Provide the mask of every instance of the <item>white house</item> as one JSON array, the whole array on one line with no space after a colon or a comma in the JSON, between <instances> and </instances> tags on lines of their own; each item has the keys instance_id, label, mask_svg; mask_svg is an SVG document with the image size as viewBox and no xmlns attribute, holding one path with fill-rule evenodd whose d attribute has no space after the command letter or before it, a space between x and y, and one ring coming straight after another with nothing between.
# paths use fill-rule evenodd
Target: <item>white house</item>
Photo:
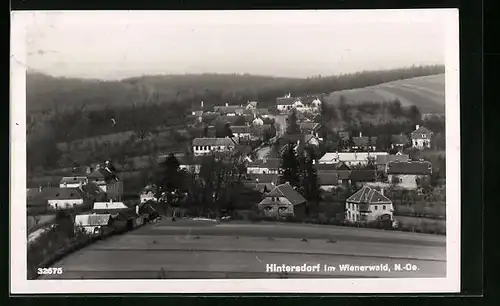
<instances>
[{"instance_id":1,"label":"white house","mask_svg":"<svg viewBox=\"0 0 500 306\"><path fill-rule=\"evenodd\" d=\"M297 99L296 98L292 98L290 93L289 93L282 97L278 97L276 100L276 104L277 110L282 112L291 110L293 107L293 106Z\"/></svg>"},{"instance_id":2,"label":"white house","mask_svg":"<svg viewBox=\"0 0 500 306\"><path fill-rule=\"evenodd\" d=\"M422 126L416 125L416 129L410 135L412 143L412 147L420 149L429 148L431 148L431 142L433 134L433 132L426 128Z\"/></svg>"},{"instance_id":3,"label":"white house","mask_svg":"<svg viewBox=\"0 0 500 306\"><path fill-rule=\"evenodd\" d=\"M252 122L252 125L256 126L260 126L264 124L263 120L260 118L254 115L254 118Z\"/></svg>"},{"instance_id":4,"label":"white house","mask_svg":"<svg viewBox=\"0 0 500 306\"><path fill-rule=\"evenodd\" d=\"M75 216L74 227L75 232L84 232L90 235L99 235L105 231L105 228L109 226L111 222L111 214L82 214Z\"/></svg>"},{"instance_id":5,"label":"white house","mask_svg":"<svg viewBox=\"0 0 500 306\"><path fill-rule=\"evenodd\" d=\"M249 110L250 109L255 109L257 108L258 102L256 101L248 101L245 107L245 109Z\"/></svg>"},{"instance_id":6,"label":"white house","mask_svg":"<svg viewBox=\"0 0 500 306\"><path fill-rule=\"evenodd\" d=\"M66 187L68 188L47 188L43 190L43 194L47 201L49 207L55 210L76 208L85 205L85 200L83 191L79 188Z\"/></svg>"},{"instance_id":7,"label":"white house","mask_svg":"<svg viewBox=\"0 0 500 306\"><path fill-rule=\"evenodd\" d=\"M394 210L392 201L383 195L383 190L380 192L367 186L365 186L359 190L346 200L345 215L345 219L347 222L358 223L370 222L374 221L393 220L393 214Z\"/></svg>"},{"instance_id":8,"label":"white house","mask_svg":"<svg viewBox=\"0 0 500 306\"><path fill-rule=\"evenodd\" d=\"M77 188L88 183L88 178L83 176L74 176L72 177L64 177L60 180L59 187L62 188Z\"/></svg>"},{"instance_id":9,"label":"white house","mask_svg":"<svg viewBox=\"0 0 500 306\"><path fill-rule=\"evenodd\" d=\"M418 189L418 179L424 179L432 174L432 164L427 161L407 161L405 162L389 162L387 166L387 171L388 181L396 185L396 187L404 189Z\"/></svg>"},{"instance_id":10,"label":"white house","mask_svg":"<svg viewBox=\"0 0 500 306\"><path fill-rule=\"evenodd\" d=\"M386 152L328 152L323 155L317 163L324 164L336 164L341 162L348 166L352 166L361 165L359 166L367 165L370 159L374 160L379 156L386 155L390 154Z\"/></svg>"},{"instance_id":11,"label":"white house","mask_svg":"<svg viewBox=\"0 0 500 306\"><path fill-rule=\"evenodd\" d=\"M231 130L233 134L234 137L239 140L239 139L243 139L247 140L251 138L251 130L250 126L231 126Z\"/></svg>"},{"instance_id":12,"label":"white house","mask_svg":"<svg viewBox=\"0 0 500 306\"><path fill-rule=\"evenodd\" d=\"M235 142L229 138L195 138L192 143L193 152L195 156L199 156L209 154L212 152L224 152L231 151L235 149Z\"/></svg>"},{"instance_id":13,"label":"white house","mask_svg":"<svg viewBox=\"0 0 500 306\"><path fill-rule=\"evenodd\" d=\"M111 210L109 211L124 210L129 209L128 205L127 207L123 202L115 202L111 200L108 202L95 202L93 208L94 211L101 210Z\"/></svg>"},{"instance_id":14,"label":"white house","mask_svg":"<svg viewBox=\"0 0 500 306\"><path fill-rule=\"evenodd\" d=\"M280 172L280 160L276 158L269 158L271 159L257 160L253 162L252 162L247 165L247 173L250 174L279 174Z\"/></svg>"}]
</instances>

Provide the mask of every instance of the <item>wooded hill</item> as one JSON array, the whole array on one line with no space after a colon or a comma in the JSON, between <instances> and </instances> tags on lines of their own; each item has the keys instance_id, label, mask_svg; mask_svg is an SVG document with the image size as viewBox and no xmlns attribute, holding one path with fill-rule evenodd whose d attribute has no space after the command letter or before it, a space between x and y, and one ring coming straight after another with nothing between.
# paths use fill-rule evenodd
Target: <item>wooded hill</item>
<instances>
[{"instance_id":1,"label":"wooded hill","mask_svg":"<svg viewBox=\"0 0 500 306\"><path fill-rule=\"evenodd\" d=\"M289 92L294 96L298 96L310 94L326 94L341 90L366 87L401 79L438 74L444 72L444 66L423 66L380 71L369 71L325 77L320 76L303 79L234 74L169 75L158 75L129 78L118 81L109 81L68 78L58 78L30 71L27 75L27 112L34 112L46 110L60 110L84 105L93 108L121 106L128 106L144 103L179 103L198 106L202 99L206 106L217 105L227 102L231 104L240 104L250 100L259 101L262 107L274 105L276 97Z\"/></svg>"}]
</instances>

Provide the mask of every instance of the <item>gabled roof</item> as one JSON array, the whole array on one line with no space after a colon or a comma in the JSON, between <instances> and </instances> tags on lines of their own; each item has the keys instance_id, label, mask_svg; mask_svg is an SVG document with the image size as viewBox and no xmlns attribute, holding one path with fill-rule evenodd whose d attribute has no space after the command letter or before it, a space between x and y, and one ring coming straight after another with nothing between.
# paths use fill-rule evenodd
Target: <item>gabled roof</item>
<instances>
[{"instance_id":1,"label":"gabled roof","mask_svg":"<svg viewBox=\"0 0 500 306\"><path fill-rule=\"evenodd\" d=\"M371 137L363 136L361 137L353 137L353 141L355 146L368 146L369 144L369 139L371 142L371 146L375 146L375 145L377 141L377 137Z\"/></svg>"},{"instance_id":2,"label":"gabled roof","mask_svg":"<svg viewBox=\"0 0 500 306\"><path fill-rule=\"evenodd\" d=\"M237 134L244 133L250 133L251 131L251 127L249 126L231 126L231 131L234 133L239 133Z\"/></svg>"},{"instance_id":3,"label":"gabled roof","mask_svg":"<svg viewBox=\"0 0 500 306\"><path fill-rule=\"evenodd\" d=\"M81 183L84 184L87 179L87 177L81 176L75 176L71 177L65 177L61 178L60 183L61 184L65 184L63 183L70 184L77 184Z\"/></svg>"},{"instance_id":4,"label":"gabled roof","mask_svg":"<svg viewBox=\"0 0 500 306\"><path fill-rule=\"evenodd\" d=\"M276 98L276 104L279 105L292 105L297 99L298 98L286 97L278 97L280 98Z\"/></svg>"},{"instance_id":5,"label":"gabled roof","mask_svg":"<svg viewBox=\"0 0 500 306\"><path fill-rule=\"evenodd\" d=\"M376 171L374 170L352 170L351 173L350 178L352 182L374 182L376 179Z\"/></svg>"},{"instance_id":6,"label":"gabled roof","mask_svg":"<svg viewBox=\"0 0 500 306\"><path fill-rule=\"evenodd\" d=\"M403 154L399 155L381 155L376 157L375 164L378 165L385 165L389 163L390 162L395 162L397 161L402 162L404 161L405 162L409 160L410 159L408 154Z\"/></svg>"},{"instance_id":7,"label":"gabled roof","mask_svg":"<svg viewBox=\"0 0 500 306\"><path fill-rule=\"evenodd\" d=\"M433 132L428 129L427 128L423 126L418 126L420 127L411 133L411 137L412 139L416 139L423 138L422 135L431 136L433 135Z\"/></svg>"},{"instance_id":8,"label":"gabled roof","mask_svg":"<svg viewBox=\"0 0 500 306\"><path fill-rule=\"evenodd\" d=\"M244 110L244 108L239 105L230 105L226 106L214 106L214 111L222 114L231 113L240 113L242 114Z\"/></svg>"},{"instance_id":9,"label":"gabled roof","mask_svg":"<svg viewBox=\"0 0 500 306\"><path fill-rule=\"evenodd\" d=\"M75 187L69 188L50 187L42 190L42 192L38 196L46 200L55 200L62 199L66 200L73 199L83 199L83 192L78 188L73 188Z\"/></svg>"},{"instance_id":10,"label":"gabled roof","mask_svg":"<svg viewBox=\"0 0 500 306\"><path fill-rule=\"evenodd\" d=\"M254 182L263 183L273 183L274 181L275 185L279 180L280 176L277 174L250 174L249 173L248 178Z\"/></svg>"},{"instance_id":11,"label":"gabled roof","mask_svg":"<svg viewBox=\"0 0 500 306\"><path fill-rule=\"evenodd\" d=\"M432 174L432 164L428 161L422 161L424 162L416 161L408 161L406 162L392 162L388 163L387 174L399 174L404 175L402 174L415 175L428 175Z\"/></svg>"},{"instance_id":12,"label":"gabled roof","mask_svg":"<svg viewBox=\"0 0 500 306\"><path fill-rule=\"evenodd\" d=\"M270 159L262 160L256 160L248 164L248 167L263 168L273 169L277 169L279 168L281 163L280 159L276 158L268 158Z\"/></svg>"},{"instance_id":13,"label":"gabled roof","mask_svg":"<svg viewBox=\"0 0 500 306\"><path fill-rule=\"evenodd\" d=\"M293 189L293 188L289 183L285 183L277 186L267 194L266 193L266 197L284 197L288 199L292 204L292 205L296 205L301 204L306 202L306 200L300 193Z\"/></svg>"},{"instance_id":14,"label":"gabled roof","mask_svg":"<svg viewBox=\"0 0 500 306\"><path fill-rule=\"evenodd\" d=\"M107 168L100 168L98 169L97 169L88 176L89 180L103 180L107 183L111 182L112 181L119 181L119 178L116 176L117 175Z\"/></svg>"},{"instance_id":15,"label":"gabled roof","mask_svg":"<svg viewBox=\"0 0 500 306\"><path fill-rule=\"evenodd\" d=\"M257 107L258 102L256 101L249 101L248 103L247 101L247 106L253 107Z\"/></svg>"},{"instance_id":16,"label":"gabled roof","mask_svg":"<svg viewBox=\"0 0 500 306\"><path fill-rule=\"evenodd\" d=\"M384 196L379 192L375 189L373 189L367 186L365 186L359 190L346 200L348 202L356 203L361 204L361 203L365 204L369 204L386 203L391 204L392 202L390 199Z\"/></svg>"},{"instance_id":17,"label":"gabled roof","mask_svg":"<svg viewBox=\"0 0 500 306\"><path fill-rule=\"evenodd\" d=\"M409 140L407 136L405 135L398 134L396 135L391 135L391 140L393 144L398 145L405 145L409 143Z\"/></svg>"},{"instance_id":18,"label":"gabled roof","mask_svg":"<svg viewBox=\"0 0 500 306\"><path fill-rule=\"evenodd\" d=\"M338 185L338 173L319 173L317 174L318 178L318 182L320 186Z\"/></svg>"},{"instance_id":19,"label":"gabled roof","mask_svg":"<svg viewBox=\"0 0 500 306\"><path fill-rule=\"evenodd\" d=\"M345 162L359 162L368 160L369 157L374 158L380 155L390 155L386 152L333 152L329 152L324 154L319 161L319 163Z\"/></svg>"},{"instance_id":20,"label":"gabled roof","mask_svg":"<svg viewBox=\"0 0 500 306\"><path fill-rule=\"evenodd\" d=\"M75 220L74 222L75 226L89 226L108 225L110 220L111 216L110 214L83 214L81 215L77 215L75 216Z\"/></svg>"},{"instance_id":21,"label":"gabled roof","mask_svg":"<svg viewBox=\"0 0 500 306\"><path fill-rule=\"evenodd\" d=\"M308 132L317 130L320 126L320 124L316 122L304 122L299 124L300 130L304 132Z\"/></svg>"},{"instance_id":22,"label":"gabled roof","mask_svg":"<svg viewBox=\"0 0 500 306\"><path fill-rule=\"evenodd\" d=\"M229 138L195 138L192 143L193 146L233 146L236 144Z\"/></svg>"},{"instance_id":23,"label":"gabled roof","mask_svg":"<svg viewBox=\"0 0 500 306\"><path fill-rule=\"evenodd\" d=\"M128 205L127 207L123 202L95 202L93 208L93 210L113 210L128 209Z\"/></svg>"}]
</instances>

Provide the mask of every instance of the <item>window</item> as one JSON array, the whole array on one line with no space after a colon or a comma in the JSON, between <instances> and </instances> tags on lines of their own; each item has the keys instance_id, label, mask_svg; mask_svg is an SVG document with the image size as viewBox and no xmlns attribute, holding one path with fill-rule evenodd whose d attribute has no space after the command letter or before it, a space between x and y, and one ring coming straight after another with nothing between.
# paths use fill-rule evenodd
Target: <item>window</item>
<instances>
[{"instance_id":1,"label":"window","mask_svg":"<svg viewBox=\"0 0 500 306\"><path fill-rule=\"evenodd\" d=\"M377 204L376 206L375 204L374 209L377 210L378 208Z\"/></svg>"},{"instance_id":2,"label":"window","mask_svg":"<svg viewBox=\"0 0 500 306\"><path fill-rule=\"evenodd\" d=\"M386 210L386 205L383 205L383 210Z\"/></svg>"}]
</instances>

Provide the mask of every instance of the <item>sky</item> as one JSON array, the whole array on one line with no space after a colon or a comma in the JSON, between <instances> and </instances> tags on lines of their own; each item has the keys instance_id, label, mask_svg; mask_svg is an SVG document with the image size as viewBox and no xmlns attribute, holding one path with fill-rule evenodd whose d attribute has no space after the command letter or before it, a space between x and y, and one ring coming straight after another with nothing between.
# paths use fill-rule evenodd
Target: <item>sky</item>
<instances>
[{"instance_id":1,"label":"sky","mask_svg":"<svg viewBox=\"0 0 500 306\"><path fill-rule=\"evenodd\" d=\"M151 74L232 73L295 77L324 76L368 70L389 69L414 65L445 64L446 17L450 10L386 10L382 11L160 11L56 12L23 12L26 32L26 63L29 68L55 76L96 78L109 80Z\"/></svg>"}]
</instances>

